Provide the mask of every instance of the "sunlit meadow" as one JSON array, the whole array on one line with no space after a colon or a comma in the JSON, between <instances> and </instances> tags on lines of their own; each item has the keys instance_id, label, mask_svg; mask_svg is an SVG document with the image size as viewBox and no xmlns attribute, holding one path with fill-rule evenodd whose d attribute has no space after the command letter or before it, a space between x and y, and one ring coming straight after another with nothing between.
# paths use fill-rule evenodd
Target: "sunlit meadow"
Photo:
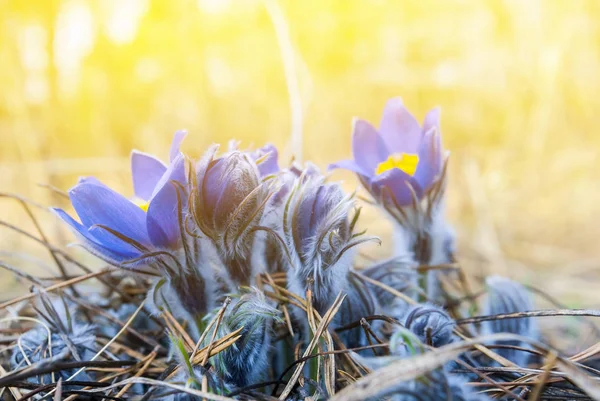
<instances>
[{"instance_id":1,"label":"sunlit meadow","mask_svg":"<svg viewBox=\"0 0 600 401\"><path fill-rule=\"evenodd\" d=\"M294 157L317 162L321 167L349 156L351 120L355 115L376 122L387 98L400 95L420 119L432 106L441 105L444 146L451 151L448 217L458 230L460 260L475 277L495 271L548 290L570 306L598 306L597 281L600 200L598 114L600 104L600 1L442 1L280 1L292 48L280 48L273 21L262 2L213 0L187 1L10 1L0 2L0 190L4 193L18 193L43 205L67 206L67 201L46 186L68 190L80 175L95 175L125 194L132 193L128 170L131 147L165 157L174 130L188 129L185 151L198 157L210 143L239 139L243 147L271 142L282 150L282 161ZM45 249L5 228L0 231L1 259L17 260L47 257ZM281 57L290 51L301 97L302 137L293 143L289 95ZM3 199L0 219L32 231L33 227L17 203ZM38 213L48 234L66 244L73 239L52 214ZM382 236L385 245L376 251L385 255L389 227L380 214L370 210L369 233ZM352 173L334 172L349 191L359 186ZM6 275L1 285L4 299L16 292L13 276ZM30 270L37 262L19 265Z\"/></svg>"}]
</instances>

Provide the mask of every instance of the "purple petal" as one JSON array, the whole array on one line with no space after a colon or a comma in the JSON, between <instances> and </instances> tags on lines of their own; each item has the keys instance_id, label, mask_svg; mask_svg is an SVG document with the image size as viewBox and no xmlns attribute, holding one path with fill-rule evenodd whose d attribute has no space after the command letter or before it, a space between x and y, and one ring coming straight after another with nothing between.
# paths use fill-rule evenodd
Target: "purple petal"
<instances>
[{"instance_id":1,"label":"purple petal","mask_svg":"<svg viewBox=\"0 0 600 401\"><path fill-rule=\"evenodd\" d=\"M419 152L419 161L414 177L424 191L427 191L441 171L442 167L442 161L441 138L437 129L434 127L427 132L426 132L423 138Z\"/></svg>"},{"instance_id":2,"label":"purple petal","mask_svg":"<svg viewBox=\"0 0 600 401\"><path fill-rule=\"evenodd\" d=\"M395 98L388 101L384 110L380 126L380 133L387 147L389 153L401 153L416 154L418 150L422 134L419 124L412 114L405 108L400 98Z\"/></svg>"},{"instance_id":3,"label":"purple petal","mask_svg":"<svg viewBox=\"0 0 600 401\"><path fill-rule=\"evenodd\" d=\"M343 199L344 195L339 185L331 183L327 184L323 184L321 179L307 184L306 192L302 194L302 198L298 210L298 231L304 245L311 246L311 239L315 236L317 229L327 215Z\"/></svg>"},{"instance_id":4,"label":"purple petal","mask_svg":"<svg viewBox=\"0 0 600 401\"><path fill-rule=\"evenodd\" d=\"M135 195L141 199L146 201L149 200L158 182L165 172L167 168L160 160L151 155L134 150L131 154L131 162L132 176Z\"/></svg>"},{"instance_id":5,"label":"purple petal","mask_svg":"<svg viewBox=\"0 0 600 401\"><path fill-rule=\"evenodd\" d=\"M330 164L327 169L329 171L336 169L341 169L348 170L361 175L368 176L373 176L372 172L367 172L361 167L353 160L344 160L334 163Z\"/></svg>"},{"instance_id":6,"label":"purple petal","mask_svg":"<svg viewBox=\"0 0 600 401\"><path fill-rule=\"evenodd\" d=\"M302 195L302 199L298 208L297 228L297 232L299 235L300 241L300 245L304 251L311 246L312 242L311 240L315 233L315 226L314 222L316 217L322 217L320 216L316 216L318 212L315 210L318 204L319 196L322 196L323 186L311 186Z\"/></svg>"},{"instance_id":7,"label":"purple petal","mask_svg":"<svg viewBox=\"0 0 600 401\"><path fill-rule=\"evenodd\" d=\"M219 148L219 144L212 144L208 149L201 158L195 163L196 167L197 181L201 183L208 169L209 164L211 164L215 158L217 152Z\"/></svg>"},{"instance_id":8,"label":"purple petal","mask_svg":"<svg viewBox=\"0 0 600 401\"><path fill-rule=\"evenodd\" d=\"M268 144L257 150L251 154L251 158L256 161L256 160L266 156L257 166L259 170L261 177L264 177L279 172L280 170L278 163L278 152L276 147L272 144Z\"/></svg>"},{"instance_id":9,"label":"purple petal","mask_svg":"<svg viewBox=\"0 0 600 401\"><path fill-rule=\"evenodd\" d=\"M180 147L184 139L187 135L187 131L183 130L178 130L174 135L170 150L170 158L169 158L171 162L177 157L180 152Z\"/></svg>"},{"instance_id":10,"label":"purple petal","mask_svg":"<svg viewBox=\"0 0 600 401\"><path fill-rule=\"evenodd\" d=\"M216 220L217 210L226 210L224 219L228 219L229 212L233 212L242 198L241 196L232 196L232 193L224 199L222 199L224 193L228 192L235 193L235 184L230 188L232 184L226 175L227 171L227 161L223 158L218 158L210 163L207 167L203 182L200 185L200 193L204 202L204 207L207 212L207 216L213 217L209 223L216 225L215 218Z\"/></svg>"},{"instance_id":11,"label":"purple petal","mask_svg":"<svg viewBox=\"0 0 600 401\"><path fill-rule=\"evenodd\" d=\"M411 186L419 200L421 197L423 192L420 186L415 179L400 169L394 168L383 173L372 180L371 185L372 189L375 193L376 197L386 197L390 195L394 197L395 202L400 206L412 205L413 197L411 190Z\"/></svg>"},{"instance_id":12,"label":"purple petal","mask_svg":"<svg viewBox=\"0 0 600 401\"><path fill-rule=\"evenodd\" d=\"M95 177L91 176L87 176L85 177L79 177L78 182L76 183L81 184L86 183L98 185L103 186L107 186L104 184Z\"/></svg>"},{"instance_id":13,"label":"purple petal","mask_svg":"<svg viewBox=\"0 0 600 401\"><path fill-rule=\"evenodd\" d=\"M319 177L323 177L323 176L318 166L311 162L304 162L304 166L294 163L289 167L288 171L295 175L297 177L303 176L305 180Z\"/></svg>"},{"instance_id":14,"label":"purple petal","mask_svg":"<svg viewBox=\"0 0 600 401\"><path fill-rule=\"evenodd\" d=\"M200 202L194 205L197 216L203 226L217 234L223 234L225 229L241 222L255 210L258 214L255 218L262 213L262 208L258 208L261 201L266 194L267 186L261 184L260 176L256 163L251 160L247 153L235 151L212 161L206 166L204 172L200 171L198 175L198 198ZM239 215L233 220L233 213L238 210Z\"/></svg>"},{"instance_id":15,"label":"purple petal","mask_svg":"<svg viewBox=\"0 0 600 401\"><path fill-rule=\"evenodd\" d=\"M172 163L162 180L162 184L157 186L158 190L152 198L148 208L146 222L148 234L153 245L159 248L177 248L180 242L181 237L179 221L179 209L176 185L171 181L178 181L185 185L185 163L183 155L181 153ZM180 190L182 214L186 208L187 195Z\"/></svg>"},{"instance_id":16,"label":"purple petal","mask_svg":"<svg viewBox=\"0 0 600 401\"><path fill-rule=\"evenodd\" d=\"M95 225L103 225L122 234L143 245L149 245L150 241L146 231L145 220L146 215L144 211L121 195L106 187L87 183L83 183L76 186L69 191L69 195L74 208L80 218L83 225L89 228ZM103 242L115 237L114 235L103 229L93 235Z\"/></svg>"},{"instance_id":17,"label":"purple petal","mask_svg":"<svg viewBox=\"0 0 600 401\"><path fill-rule=\"evenodd\" d=\"M202 185L202 195L205 202L204 206L211 213L214 224L223 228L222 224L226 222L232 214L244 200L259 184L259 173L255 164L249 159L247 155L239 152L234 152L214 161L208 166L205 178Z\"/></svg>"},{"instance_id":18,"label":"purple petal","mask_svg":"<svg viewBox=\"0 0 600 401\"><path fill-rule=\"evenodd\" d=\"M363 174L370 176L374 175L377 165L386 159L389 154L381 137L375 128L369 123L363 120L355 119L353 126L353 136L352 151L357 164L363 169Z\"/></svg>"},{"instance_id":19,"label":"purple petal","mask_svg":"<svg viewBox=\"0 0 600 401\"><path fill-rule=\"evenodd\" d=\"M423 121L422 134L429 132L432 128L436 128L439 134L440 132L440 116L441 110L439 107L435 107L427 113Z\"/></svg>"},{"instance_id":20,"label":"purple petal","mask_svg":"<svg viewBox=\"0 0 600 401\"><path fill-rule=\"evenodd\" d=\"M62 209L52 208L52 209L56 215L69 225L69 226L79 239L83 241L85 246L89 248L94 254L105 257L105 258L117 263L118 263L138 257L142 254L134 248L113 236L110 243L102 243L91 233L85 227L75 220Z\"/></svg>"},{"instance_id":21,"label":"purple petal","mask_svg":"<svg viewBox=\"0 0 600 401\"><path fill-rule=\"evenodd\" d=\"M280 184L281 184L278 189L277 188L269 201L270 208L269 206L265 209L265 213L277 213L278 211L277 207L283 204L283 203L292 189L295 182L296 175L294 172L287 170L283 170L278 173L277 177Z\"/></svg>"},{"instance_id":22,"label":"purple petal","mask_svg":"<svg viewBox=\"0 0 600 401\"><path fill-rule=\"evenodd\" d=\"M185 171L185 160L183 154L180 153L171 163L170 165L164 173L160 178L153 189L153 192L149 199L150 203L154 196L166 185L167 185L169 181L176 181L180 183L185 187L187 182L187 177Z\"/></svg>"}]
</instances>

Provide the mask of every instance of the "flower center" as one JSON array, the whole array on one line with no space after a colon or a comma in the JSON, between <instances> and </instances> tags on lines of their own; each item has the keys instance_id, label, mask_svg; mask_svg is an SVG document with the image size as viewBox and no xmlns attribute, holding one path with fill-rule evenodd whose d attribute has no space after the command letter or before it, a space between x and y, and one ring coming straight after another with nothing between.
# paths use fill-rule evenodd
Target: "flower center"
<instances>
[{"instance_id":1,"label":"flower center","mask_svg":"<svg viewBox=\"0 0 600 401\"><path fill-rule=\"evenodd\" d=\"M392 169L397 168L403 171L411 176L413 176L416 171L417 166L419 161L419 156L415 154L397 153L389 155L388 159L378 164L375 173L379 175L387 171Z\"/></svg>"},{"instance_id":2,"label":"flower center","mask_svg":"<svg viewBox=\"0 0 600 401\"><path fill-rule=\"evenodd\" d=\"M148 201L144 201L140 199L133 199L132 202L142 210L145 212L147 212L149 207L150 202Z\"/></svg>"},{"instance_id":3,"label":"flower center","mask_svg":"<svg viewBox=\"0 0 600 401\"><path fill-rule=\"evenodd\" d=\"M150 202L144 202L138 205L140 208L141 209L145 212L147 212L149 207Z\"/></svg>"}]
</instances>

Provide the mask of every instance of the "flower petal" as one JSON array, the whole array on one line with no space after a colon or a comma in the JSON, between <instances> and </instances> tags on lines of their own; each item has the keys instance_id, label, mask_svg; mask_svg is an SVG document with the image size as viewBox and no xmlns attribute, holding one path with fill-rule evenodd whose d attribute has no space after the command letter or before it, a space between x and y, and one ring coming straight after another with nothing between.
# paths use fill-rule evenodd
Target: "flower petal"
<instances>
[{"instance_id":1,"label":"flower petal","mask_svg":"<svg viewBox=\"0 0 600 401\"><path fill-rule=\"evenodd\" d=\"M113 241L109 244L103 244L81 224L75 220L63 210L58 208L52 208L52 211L62 220L67 224L78 238L83 241L85 246L92 251L92 253L105 258L116 263L120 263L138 257L142 254L128 244L121 241L114 237Z\"/></svg>"},{"instance_id":2,"label":"flower petal","mask_svg":"<svg viewBox=\"0 0 600 401\"><path fill-rule=\"evenodd\" d=\"M413 198L411 186L419 199L421 198L423 191L415 179L400 169L394 168L383 173L371 181L371 187L377 197L386 197L391 194L394 198L395 202L400 206L412 205Z\"/></svg>"},{"instance_id":3,"label":"flower petal","mask_svg":"<svg viewBox=\"0 0 600 401\"><path fill-rule=\"evenodd\" d=\"M372 173L365 171L362 167L357 164L355 160L343 160L335 163L330 164L327 168L328 172L335 169L342 169L351 171L358 174L367 176L372 175Z\"/></svg>"},{"instance_id":4,"label":"flower petal","mask_svg":"<svg viewBox=\"0 0 600 401\"><path fill-rule=\"evenodd\" d=\"M440 115L441 111L440 107L435 107L427 113L425 117L423 122L422 133L425 134L433 128L437 129L438 133L440 133Z\"/></svg>"},{"instance_id":5,"label":"flower petal","mask_svg":"<svg viewBox=\"0 0 600 401\"><path fill-rule=\"evenodd\" d=\"M103 186L107 186L104 184L95 177L91 176L87 176L85 177L79 177L77 184L78 183L79 184L88 183Z\"/></svg>"},{"instance_id":6,"label":"flower petal","mask_svg":"<svg viewBox=\"0 0 600 401\"><path fill-rule=\"evenodd\" d=\"M187 131L183 130L178 130L180 131L175 132L173 140L171 145L170 152L170 160L171 162L179 155L180 151L180 147L184 139L187 135Z\"/></svg>"},{"instance_id":7,"label":"flower petal","mask_svg":"<svg viewBox=\"0 0 600 401\"><path fill-rule=\"evenodd\" d=\"M103 225L124 235L145 246L150 244L150 240L146 231L144 211L121 195L106 187L88 183L84 183L76 186L69 191L69 195L74 208L80 218L83 225L89 228L95 225ZM94 236L103 242L115 236L102 228L100 232Z\"/></svg>"},{"instance_id":8,"label":"flower petal","mask_svg":"<svg viewBox=\"0 0 600 401\"><path fill-rule=\"evenodd\" d=\"M280 170L278 163L278 150L273 144L267 144L256 151L252 152L251 157L254 161L261 160L257 164L261 177L264 177L279 172Z\"/></svg>"},{"instance_id":9,"label":"flower petal","mask_svg":"<svg viewBox=\"0 0 600 401\"><path fill-rule=\"evenodd\" d=\"M146 222L148 234L153 245L159 248L176 248L180 242L181 238L179 219L179 214L177 192L175 185L170 181L177 181L183 184L185 189L185 169L184 156L181 154L174 160L161 180L161 185L157 186L157 191L152 198L148 208ZM184 213L187 203L187 195L181 192L181 212Z\"/></svg>"},{"instance_id":10,"label":"flower petal","mask_svg":"<svg viewBox=\"0 0 600 401\"><path fill-rule=\"evenodd\" d=\"M170 181L176 181L181 183L185 188L187 181L187 177L185 171L185 160L183 154L180 153L171 163L167 169L157 182L153 190L153 192L149 200L151 202L158 192Z\"/></svg>"},{"instance_id":11,"label":"flower petal","mask_svg":"<svg viewBox=\"0 0 600 401\"><path fill-rule=\"evenodd\" d=\"M153 156L139 151L134 150L131 154L131 166L134 191L136 196L145 201L149 200L158 182L165 172L167 168L160 160Z\"/></svg>"},{"instance_id":12,"label":"flower petal","mask_svg":"<svg viewBox=\"0 0 600 401\"><path fill-rule=\"evenodd\" d=\"M386 159L389 154L381 137L375 128L369 122L359 119L355 119L353 125L353 136L352 151L357 164L363 169L362 174L370 176L374 175L377 165Z\"/></svg>"},{"instance_id":13,"label":"flower petal","mask_svg":"<svg viewBox=\"0 0 600 401\"><path fill-rule=\"evenodd\" d=\"M210 221L216 228L220 230L225 228L232 214L245 200L248 195L260 185L259 173L255 163L250 160L247 155L240 152L233 152L210 163L207 169L201 188L202 199L204 200L204 213L208 213ZM250 211L257 200L256 198L246 204Z\"/></svg>"},{"instance_id":14,"label":"flower petal","mask_svg":"<svg viewBox=\"0 0 600 401\"><path fill-rule=\"evenodd\" d=\"M442 168L442 160L441 137L437 128L433 127L425 133L419 151L419 161L414 177L424 191L427 191L440 173Z\"/></svg>"},{"instance_id":15,"label":"flower petal","mask_svg":"<svg viewBox=\"0 0 600 401\"><path fill-rule=\"evenodd\" d=\"M388 101L384 110L380 126L380 134L388 149L389 153L399 153L416 154L419 148L419 144L421 140L421 128L415 118L404 106L401 98L395 98Z\"/></svg>"}]
</instances>

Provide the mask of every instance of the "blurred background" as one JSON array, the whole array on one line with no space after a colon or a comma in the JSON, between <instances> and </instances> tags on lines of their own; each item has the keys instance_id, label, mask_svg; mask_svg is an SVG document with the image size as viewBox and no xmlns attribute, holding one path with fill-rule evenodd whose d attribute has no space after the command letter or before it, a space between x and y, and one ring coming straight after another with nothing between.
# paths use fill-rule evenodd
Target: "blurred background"
<instances>
[{"instance_id":1,"label":"blurred background","mask_svg":"<svg viewBox=\"0 0 600 401\"><path fill-rule=\"evenodd\" d=\"M283 61L273 21L262 1L56 0L48 1L0 1L0 192L20 194L44 206L67 206L64 198L40 184L68 190L81 175L94 175L130 196L129 153L133 147L166 158L173 131L185 128L190 132L183 149L198 157L210 143L238 138L244 147L271 142L280 147L284 163L295 154L324 167L330 162L350 156L351 118L358 115L377 124L386 99L399 95L420 120L431 107L441 105L443 140L451 154L448 217L457 230L461 263L476 277L496 271L544 289L572 307L600 306L597 294L600 228L600 174L598 120L600 108L600 2L595 0L545 1L541 0L285 1L274 3L287 25L291 47L287 49L298 83L303 119L302 142L291 142L291 117ZM36 258L48 258L44 248L6 227L0 227L0 258L29 271L44 265ZM0 198L0 220L34 232L27 215L14 200ZM73 240L52 215L42 210L35 212L51 241L65 245ZM382 216L371 210L367 214L370 232L388 238L389 227ZM3 300L16 288L13 277L0 272ZM352 175L337 171L333 176L352 191L358 184Z\"/></svg>"}]
</instances>

